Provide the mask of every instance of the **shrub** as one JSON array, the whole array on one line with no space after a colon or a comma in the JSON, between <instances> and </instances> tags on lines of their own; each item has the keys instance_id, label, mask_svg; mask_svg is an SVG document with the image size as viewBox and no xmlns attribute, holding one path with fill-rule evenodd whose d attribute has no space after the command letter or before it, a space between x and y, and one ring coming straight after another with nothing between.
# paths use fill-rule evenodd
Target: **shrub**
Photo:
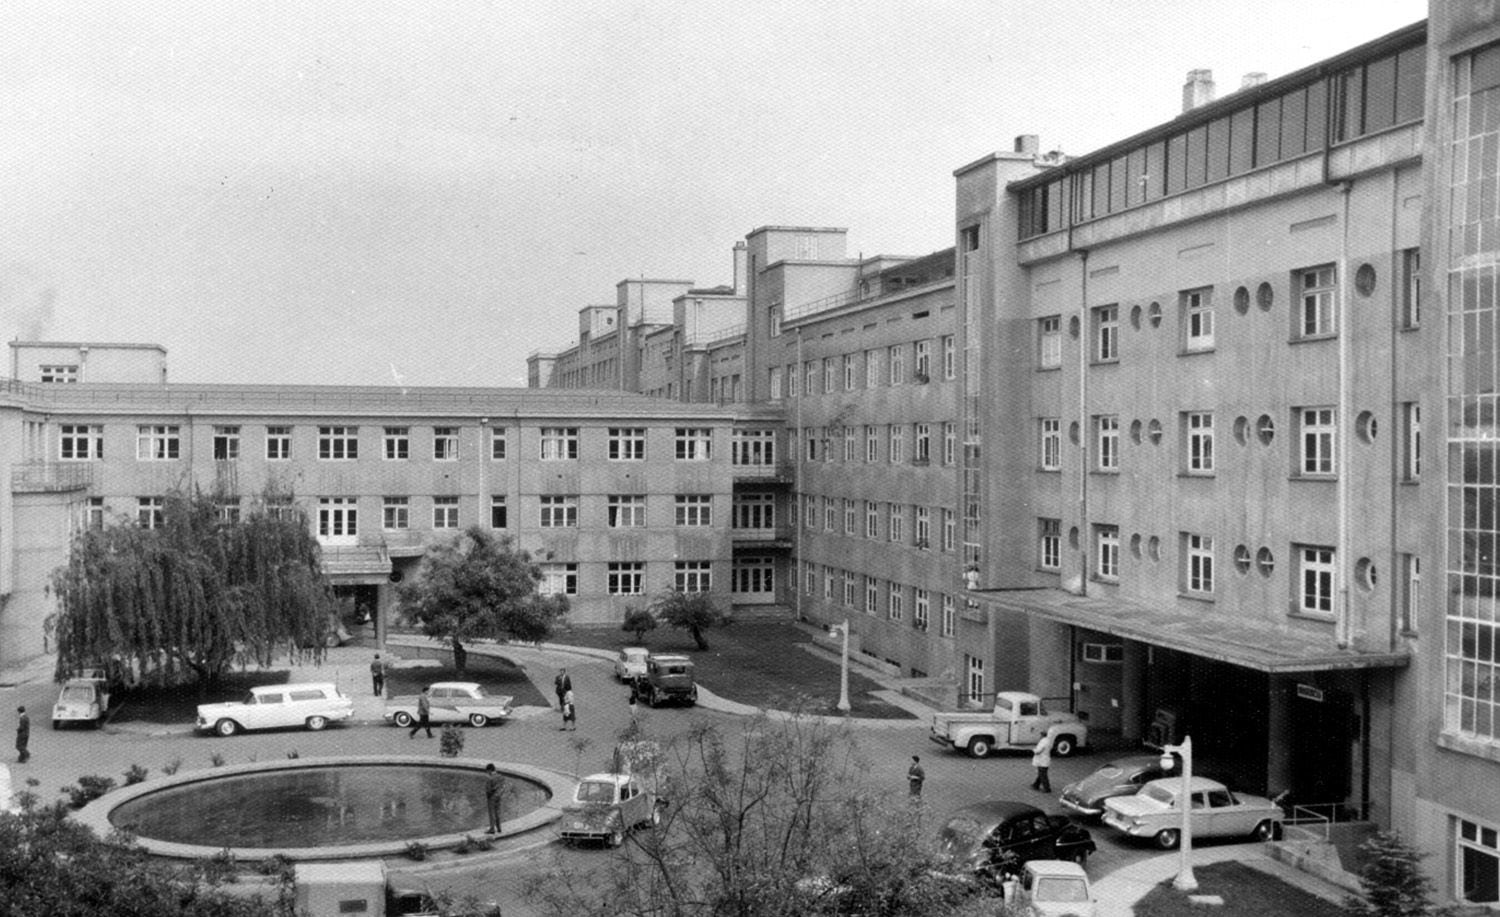
<instances>
[{"instance_id":1,"label":"shrub","mask_svg":"<svg viewBox=\"0 0 1500 917\"><path fill-rule=\"evenodd\" d=\"M300 753L295 749L293 749L288 751L286 755L287 759L295 760L300 758Z\"/></svg>"},{"instance_id":2,"label":"shrub","mask_svg":"<svg viewBox=\"0 0 1500 917\"><path fill-rule=\"evenodd\" d=\"M634 634L637 642L643 643L647 632L656 628L658 623L655 617L649 610L636 608L626 608L621 630Z\"/></svg>"},{"instance_id":3,"label":"shrub","mask_svg":"<svg viewBox=\"0 0 1500 917\"><path fill-rule=\"evenodd\" d=\"M69 805L75 809L81 809L90 802L102 796L114 788L116 783L113 778L91 775L79 777L78 785L66 787L61 791L69 795Z\"/></svg>"},{"instance_id":4,"label":"shrub","mask_svg":"<svg viewBox=\"0 0 1500 917\"><path fill-rule=\"evenodd\" d=\"M449 758L456 758L462 753L465 742L465 737L462 730L455 724L449 723L442 728L440 739L440 755Z\"/></svg>"},{"instance_id":5,"label":"shrub","mask_svg":"<svg viewBox=\"0 0 1500 917\"><path fill-rule=\"evenodd\" d=\"M257 866L257 870L261 875L286 878L293 874L294 862L286 855L278 853L260 861Z\"/></svg>"},{"instance_id":6,"label":"shrub","mask_svg":"<svg viewBox=\"0 0 1500 917\"><path fill-rule=\"evenodd\" d=\"M149 774L149 770L137 764L132 764L127 770L124 776L124 785L128 786L140 783L145 781Z\"/></svg>"},{"instance_id":7,"label":"shrub","mask_svg":"<svg viewBox=\"0 0 1500 917\"><path fill-rule=\"evenodd\" d=\"M404 851L405 855L410 859L416 861L422 861L426 860L429 854L429 848L424 844L419 841L414 841L407 844Z\"/></svg>"},{"instance_id":8,"label":"shrub","mask_svg":"<svg viewBox=\"0 0 1500 917\"><path fill-rule=\"evenodd\" d=\"M1345 899L1344 909L1355 917L1434 917L1450 912L1433 904L1434 882L1421 870L1420 861L1426 856L1408 845L1394 832L1377 832L1359 847L1365 855L1365 864L1359 873L1363 896L1351 896Z\"/></svg>"},{"instance_id":9,"label":"shrub","mask_svg":"<svg viewBox=\"0 0 1500 917\"><path fill-rule=\"evenodd\" d=\"M175 758L162 766L162 772L168 776L175 775L183 764L181 758Z\"/></svg>"},{"instance_id":10,"label":"shrub","mask_svg":"<svg viewBox=\"0 0 1500 917\"><path fill-rule=\"evenodd\" d=\"M493 841L487 837L477 837L473 835L465 835L457 844L454 849L457 854L466 854L478 851L487 851L493 849Z\"/></svg>"},{"instance_id":11,"label":"shrub","mask_svg":"<svg viewBox=\"0 0 1500 917\"><path fill-rule=\"evenodd\" d=\"M215 752L210 755L211 766L216 767L224 766L225 758L221 753Z\"/></svg>"}]
</instances>

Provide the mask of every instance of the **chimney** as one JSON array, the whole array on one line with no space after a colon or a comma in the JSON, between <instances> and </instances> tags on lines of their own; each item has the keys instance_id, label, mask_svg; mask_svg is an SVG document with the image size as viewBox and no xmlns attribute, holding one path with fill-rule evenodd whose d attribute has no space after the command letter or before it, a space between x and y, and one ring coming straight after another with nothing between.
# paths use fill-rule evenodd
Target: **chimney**
<instances>
[{"instance_id":1,"label":"chimney","mask_svg":"<svg viewBox=\"0 0 1500 917\"><path fill-rule=\"evenodd\" d=\"M1014 145L1014 152L1024 154L1035 156L1039 150L1039 135L1029 134L1015 136Z\"/></svg>"},{"instance_id":2,"label":"chimney","mask_svg":"<svg viewBox=\"0 0 1500 917\"><path fill-rule=\"evenodd\" d=\"M734 262L734 275L733 282L735 295L745 295L747 288L748 249L744 241L735 242L733 254Z\"/></svg>"},{"instance_id":3,"label":"chimney","mask_svg":"<svg viewBox=\"0 0 1500 917\"><path fill-rule=\"evenodd\" d=\"M1188 72L1186 81L1182 89L1183 113L1187 112L1213 101L1215 96L1215 86L1212 76L1212 71L1207 69L1196 69Z\"/></svg>"},{"instance_id":4,"label":"chimney","mask_svg":"<svg viewBox=\"0 0 1500 917\"><path fill-rule=\"evenodd\" d=\"M1267 74L1263 72L1251 72L1244 74L1240 88L1242 90L1249 89L1260 85L1265 82L1267 78Z\"/></svg>"}]
</instances>

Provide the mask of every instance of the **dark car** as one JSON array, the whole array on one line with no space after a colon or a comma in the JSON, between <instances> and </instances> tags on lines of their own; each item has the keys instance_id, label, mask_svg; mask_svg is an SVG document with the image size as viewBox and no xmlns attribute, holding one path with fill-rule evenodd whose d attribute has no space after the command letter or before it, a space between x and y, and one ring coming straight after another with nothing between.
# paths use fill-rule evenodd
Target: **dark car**
<instances>
[{"instance_id":1,"label":"dark car","mask_svg":"<svg viewBox=\"0 0 1500 917\"><path fill-rule=\"evenodd\" d=\"M647 704L656 707L669 702L678 702L692 705L696 703L698 694L694 676L694 664L687 656L651 654L646 658L646 673L639 683L641 691Z\"/></svg>"},{"instance_id":2,"label":"dark car","mask_svg":"<svg viewBox=\"0 0 1500 917\"><path fill-rule=\"evenodd\" d=\"M1089 832L1071 821L1067 815L1050 815L1027 803L995 800L967 806L950 814L939 833L939 849L954 865L982 875L1005 871L1031 860L1043 859L1066 860L1083 864L1096 847Z\"/></svg>"},{"instance_id":3,"label":"dark car","mask_svg":"<svg viewBox=\"0 0 1500 917\"><path fill-rule=\"evenodd\" d=\"M1145 783L1171 774L1162 768L1160 754L1143 754L1119 758L1103 765L1081 781L1069 784L1063 789L1059 802L1067 809L1084 818L1097 819L1104 813L1104 801L1108 798L1136 793Z\"/></svg>"}]
</instances>

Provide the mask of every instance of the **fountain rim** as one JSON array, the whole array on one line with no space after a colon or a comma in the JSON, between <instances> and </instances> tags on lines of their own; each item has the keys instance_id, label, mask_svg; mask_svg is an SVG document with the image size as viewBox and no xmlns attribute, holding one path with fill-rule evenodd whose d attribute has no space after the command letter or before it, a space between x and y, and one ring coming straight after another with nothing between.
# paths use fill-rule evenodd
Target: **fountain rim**
<instances>
[{"instance_id":1,"label":"fountain rim","mask_svg":"<svg viewBox=\"0 0 1500 917\"><path fill-rule=\"evenodd\" d=\"M361 755L351 756L311 757L222 766L156 778L111 791L71 815L74 820L92 829L99 838L107 837L117 829L108 817L123 804L162 790L234 776L345 766L371 766L422 767L484 773L487 765L493 763L502 774L519 777L540 784L549 795L548 801L527 814L505 822L502 834L490 837L499 840L534 831L557 821L563 813L555 801L570 799L577 781L571 777L529 765L475 758L442 758L390 755ZM454 847L467 836L484 837L483 828L478 826L472 831L398 840L312 847L233 847L200 845L171 842L138 835L133 839L140 847L155 856L179 859L208 859L222 854L226 849L237 860L264 860L279 854L297 862L358 859L404 855L414 841L436 851Z\"/></svg>"}]
</instances>

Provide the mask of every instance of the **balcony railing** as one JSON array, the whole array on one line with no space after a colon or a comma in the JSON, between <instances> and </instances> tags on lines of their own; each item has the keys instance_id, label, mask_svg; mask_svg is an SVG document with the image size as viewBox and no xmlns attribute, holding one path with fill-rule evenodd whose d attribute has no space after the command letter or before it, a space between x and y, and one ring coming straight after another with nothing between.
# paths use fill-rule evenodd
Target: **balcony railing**
<instances>
[{"instance_id":1,"label":"balcony railing","mask_svg":"<svg viewBox=\"0 0 1500 917\"><path fill-rule=\"evenodd\" d=\"M53 493L85 490L94 483L94 465L87 462L30 462L13 466L12 471L12 493Z\"/></svg>"}]
</instances>

